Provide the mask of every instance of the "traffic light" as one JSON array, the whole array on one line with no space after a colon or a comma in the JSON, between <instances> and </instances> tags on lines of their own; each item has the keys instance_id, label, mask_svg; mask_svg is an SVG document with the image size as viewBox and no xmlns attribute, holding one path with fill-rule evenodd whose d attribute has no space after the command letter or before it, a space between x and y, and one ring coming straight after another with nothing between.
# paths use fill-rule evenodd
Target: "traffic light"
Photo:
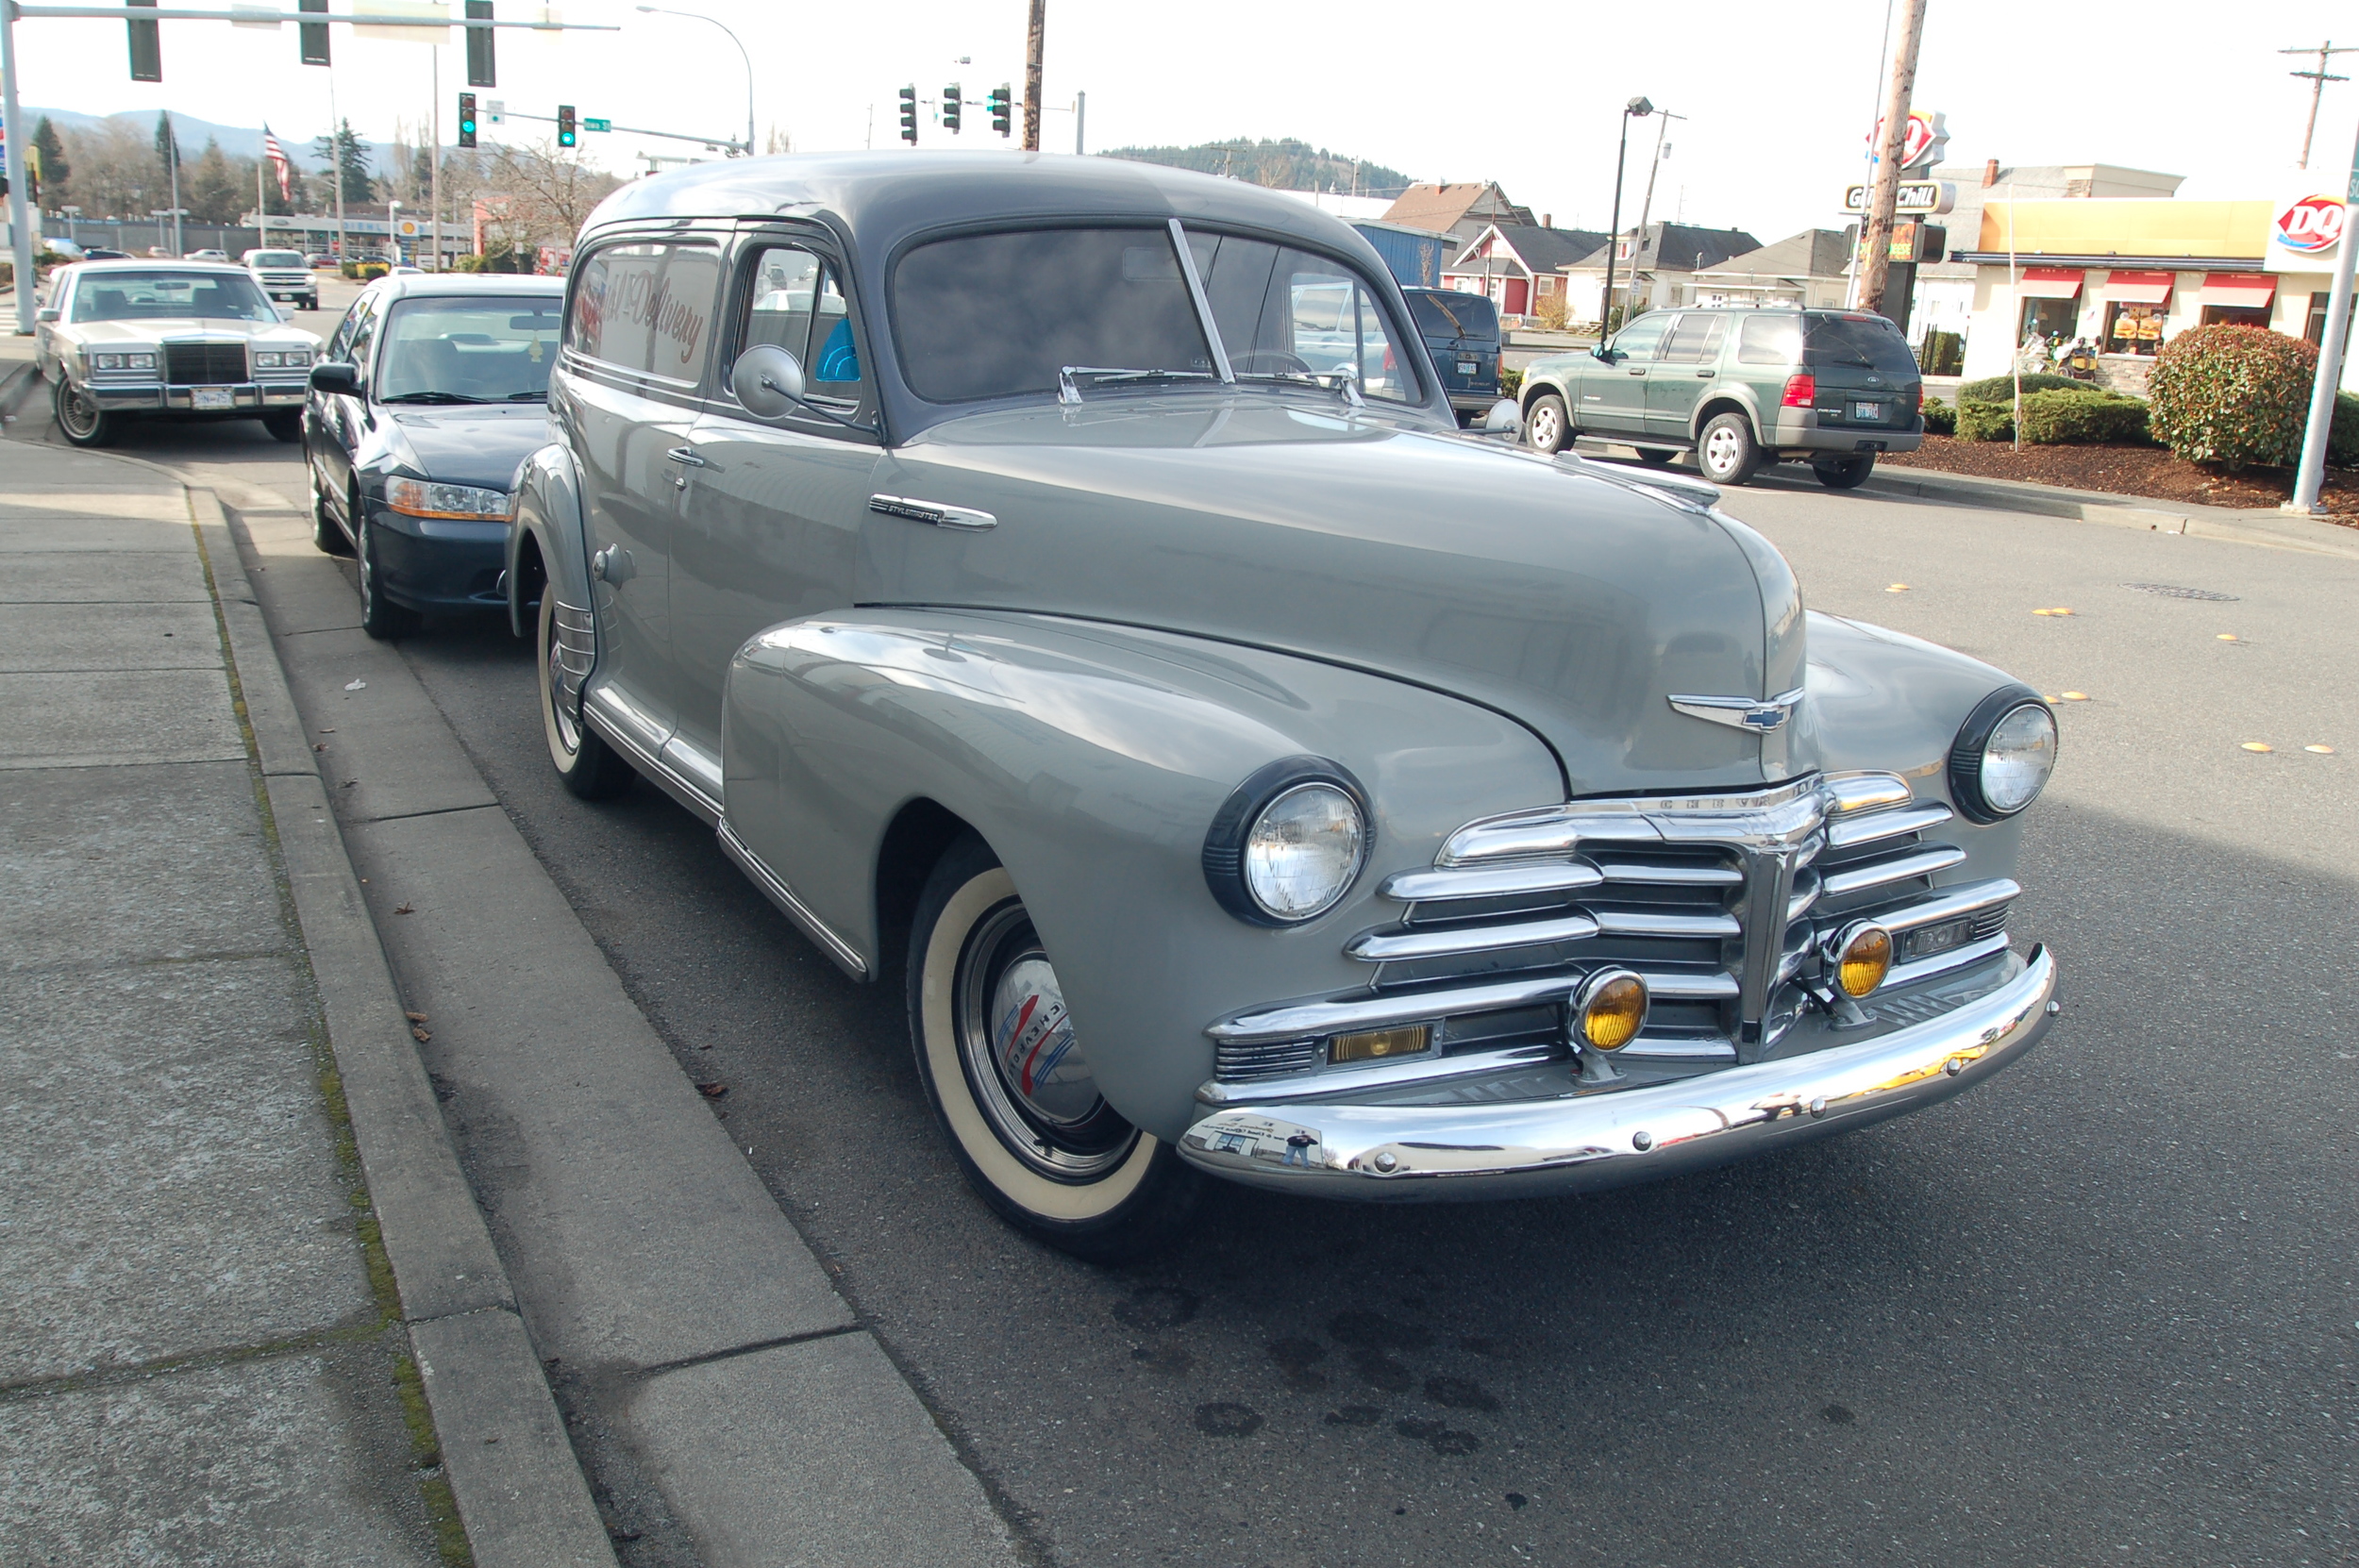
<instances>
[{"instance_id":1,"label":"traffic light","mask_svg":"<svg viewBox=\"0 0 2359 1568\"><path fill-rule=\"evenodd\" d=\"M961 131L962 104L960 84L954 82L945 87L942 108L942 124L946 130L955 135Z\"/></svg>"},{"instance_id":2,"label":"traffic light","mask_svg":"<svg viewBox=\"0 0 2359 1568\"><path fill-rule=\"evenodd\" d=\"M474 148L477 146L477 95L471 92L460 92L459 96L458 147Z\"/></svg>"},{"instance_id":3,"label":"traffic light","mask_svg":"<svg viewBox=\"0 0 2359 1568\"><path fill-rule=\"evenodd\" d=\"M916 90L912 84L899 89L900 115L900 138L914 146L918 140Z\"/></svg>"},{"instance_id":4,"label":"traffic light","mask_svg":"<svg viewBox=\"0 0 2359 1568\"><path fill-rule=\"evenodd\" d=\"M557 112L557 140L560 147L572 148L577 146L577 133L576 108L571 105L559 105Z\"/></svg>"},{"instance_id":5,"label":"traffic light","mask_svg":"<svg viewBox=\"0 0 2359 1568\"><path fill-rule=\"evenodd\" d=\"M993 130L1003 137L1012 135L1012 90L1010 84L1002 84L991 92L987 99Z\"/></svg>"},{"instance_id":6,"label":"traffic light","mask_svg":"<svg viewBox=\"0 0 2359 1568\"><path fill-rule=\"evenodd\" d=\"M159 24L154 21L126 23L128 41L131 80L159 83L162 80L160 55ZM126 8L157 8L158 0L126 0Z\"/></svg>"},{"instance_id":7,"label":"traffic light","mask_svg":"<svg viewBox=\"0 0 2359 1568\"><path fill-rule=\"evenodd\" d=\"M491 28L469 27L465 31L467 80L472 87L496 87L494 31ZM464 14L469 19L490 21L494 16L492 0L466 0Z\"/></svg>"},{"instance_id":8,"label":"traffic light","mask_svg":"<svg viewBox=\"0 0 2359 1568\"><path fill-rule=\"evenodd\" d=\"M298 24L299 58L302 64L326 67L331 65L330 26L324 22ZM324 14L328 11L327 0L298 0L298 11Z\"/></svg>"}]
</instances>

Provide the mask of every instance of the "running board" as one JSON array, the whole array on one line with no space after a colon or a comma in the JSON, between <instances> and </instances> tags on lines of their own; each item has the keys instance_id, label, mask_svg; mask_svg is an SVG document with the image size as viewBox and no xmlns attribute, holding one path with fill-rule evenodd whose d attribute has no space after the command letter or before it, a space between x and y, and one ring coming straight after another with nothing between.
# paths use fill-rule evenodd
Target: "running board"
<instances>
[{"instance_id":1,"label":"running board","mask_svg":"<svg viewBox=\"0 0 2359 1568\"><path fill-rule=\"evenodd\" d=\"M731 826L724 820L717 825L717 839L725 855L835 963L855 980L866 981L873 977L868 965L854 948L808 908L781 878L738 837Z\"/></svg>"}]
</instances>

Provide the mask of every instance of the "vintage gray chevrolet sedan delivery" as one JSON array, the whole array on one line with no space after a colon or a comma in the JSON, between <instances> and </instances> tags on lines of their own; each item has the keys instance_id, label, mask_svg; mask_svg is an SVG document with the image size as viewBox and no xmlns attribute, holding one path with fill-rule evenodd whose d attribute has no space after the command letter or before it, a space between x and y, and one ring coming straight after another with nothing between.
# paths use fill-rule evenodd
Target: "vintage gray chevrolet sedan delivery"
<instances>
[{"instance_id":1,"label":"vintage gray chevrolet sedan delivery","mask_svg":"<svg viewBox=\"0 0 2359 1568\"><path fill-rule=\"evenodd\" d=\"M1995 669L1920 641L1805 611L1787 562L1695 481L1514 449L1457 427L1396 284L1354 231L1286 194L1140 163L1058 157L897 153L735 160L630 184L599 207L577 243L549 404L553 439L520 472L507 586L518 633L538 636L542 719L555 768L586 798L645 776L715 827L727 855L847 974L904 982L919 1075L969 1177L1014 1226L1087 1257L1129 1255L1173 1234L1207 1175L1311 1194L1391 1201L1563 1193L1670 1175L1865 1126L1974 1086L2031 1046L2053 1011L2050 959L2009 945L2020 824L2052 765L2056 726L2040 696Z\"/></svg>"}]
</instances>

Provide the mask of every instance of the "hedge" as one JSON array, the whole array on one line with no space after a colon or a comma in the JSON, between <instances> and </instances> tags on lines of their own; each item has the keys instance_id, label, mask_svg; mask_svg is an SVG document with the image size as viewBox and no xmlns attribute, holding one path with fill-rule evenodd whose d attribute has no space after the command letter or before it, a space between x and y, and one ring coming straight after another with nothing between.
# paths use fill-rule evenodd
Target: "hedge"
<instances>
[{"instance_id":1,"label":"hedge","mask_svg":"<svg viewBox=\"0 0 2359 1568\"><path fill-rule=\"evenodd\" d=\"M2012 375L2002 375L1964 383L1958 389L1958 401L1962 404L1968 401L2012 403L2015 392L2015 381ZM2021 376L2021 390L2027 396L2034 392L2066 390L2087 390L2090 383L2049 373L2031 373Z\"/></svg>"},{"instance_id":2,"label":"hedge","mask_svg":"<svg viewBox=\"0 0 2359 1568\"><path fill-rule=\"evenodd\" d=\"M1924 398L1921 412L1927 433L1952 437L1956 433L1957 409L1935 395Z\"/></svg>"},{"instance_id":3,"label":"hedge","mask_svg":"<svg viewBox=\"0 0 2359 1568\"><path fill-rule=\"evenodd\" d=\"M1962 399L1956 407L1955 434L1959 439L1971 442L1991 442L2010 440L2015 432L2012 403Z\"/></svg>"},{"instance_id":4,"label":"hedge","mask_svg":"<svg viewBox=\"0 0 2359 1568\"><path fill-rule=\"evenodd\" d=\"M2338 391L2330 431L2327 461L2337 467L2359 467L2359 393Z\"/></svg>"},{"instance_id":5,"label":"hedge","mask_svg":"<svg viewBox=\"0 0 2359 1568\"><path fill-rule=\"evenodd\" d=\"M2144 442L2148 438L2149 410L2146 402L2131 396L2081 387L2071 390L2048 390L2025 395L2021 408L2022 437L2026 442L2041 444L2077 444L2115 442Z\"/></svg>"}]
</instances>

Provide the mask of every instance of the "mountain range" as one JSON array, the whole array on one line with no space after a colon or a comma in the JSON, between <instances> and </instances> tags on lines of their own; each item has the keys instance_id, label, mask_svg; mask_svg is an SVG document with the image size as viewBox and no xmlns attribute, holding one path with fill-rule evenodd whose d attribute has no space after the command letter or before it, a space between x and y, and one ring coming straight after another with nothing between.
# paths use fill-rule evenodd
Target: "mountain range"
<instances>
[{"instance_id":1,"label":"mountain range","mask_svg":"<svg viewBox=\"0 0 2359 1568\"><path fill-rule=\"evenodd\" d=\"M184 158L192 160L200 153L209 138L217 142L225 155L248 158L259 158L262 148L262 128L225 125L176 111L171 116ZM27 126L36 126L44 116L60 127L88 131L109 120L127 125L151 141L155 133L156 113L148 110L125 111L106 117L59 108L26 106L19 111ZM322 132L297 132L287 126L273 126L284 149L299 169L312 172L325 167L325 160L316 156L313 142ZM363 142L371 155L372 167L381 172L391 167L393 148L389 142Z\"/></svg>"},{"instance_id":2,"label":"mountain range","mask_svg":"<svg viewBox=\"0 0 2359 1568\"><path fill-rule=\"evenodd\" d=\"M1125 147L1110 149L1101 156L1142 161L1230 176L1275 189L1322 191L1380 196L1397 196L1412 183L1410 176L1395 169L1336 154L1295 139L1214 142L1189 146Z\"/></svg>"}]
</instances>

